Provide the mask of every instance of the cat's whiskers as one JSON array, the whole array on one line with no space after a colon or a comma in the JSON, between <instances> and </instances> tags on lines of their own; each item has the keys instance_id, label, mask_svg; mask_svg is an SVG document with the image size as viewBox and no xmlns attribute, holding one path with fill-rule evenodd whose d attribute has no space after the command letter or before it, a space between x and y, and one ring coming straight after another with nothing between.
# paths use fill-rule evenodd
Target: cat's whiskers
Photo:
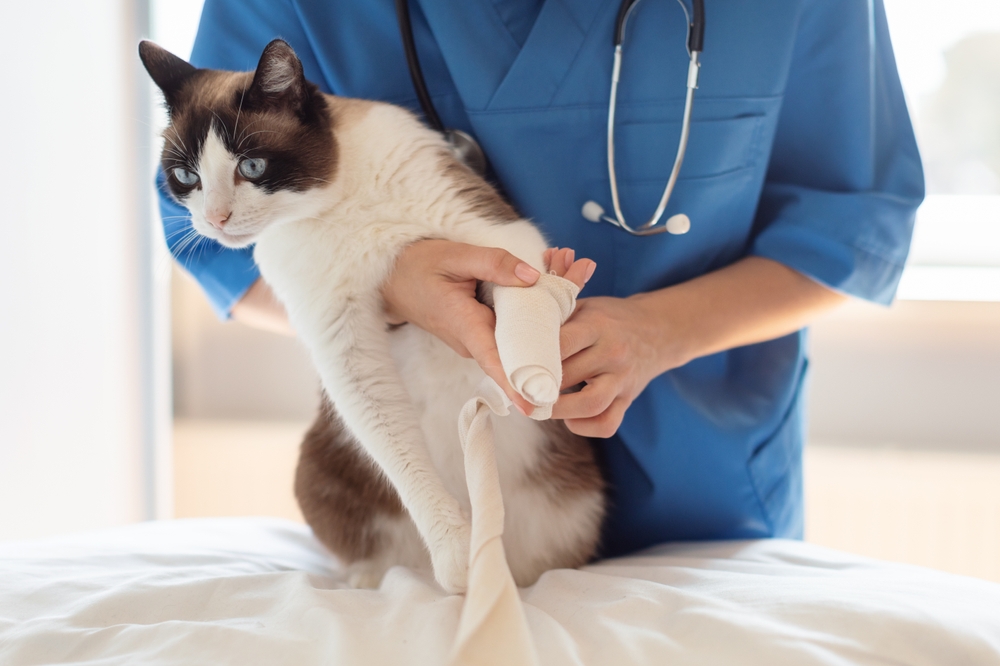
<instances>
[{"instance_id":1,"label":"cat's whiskers","mask_svg":"<svg viewBox=\"0 0 1000 666\"><path fill-rule=\"evenodd\" d=\"M238 126L241 115L243 105L247 88L245 85L242 90L241 95L240 101L238 106L236 119L234 125L233 134L238 136Z\"/></svg>"},{"instance_id":2,"label":"cat's whiskers","mask_svg":"<svg viewBox=\"0 0 1000 666\"><path fill-rule=\"evenodd\" d=\"M263 121L259 118L254 120L247 125L238 136L237 151L242 146L246 138L246 132L256 125Z\"/></svg>"},{"instance_id":3,"label":"cat's whiskers","mask_svg":"<svg viewBox=\"0 0 1000 666\"><path fill-rule=\"evenodd\" d=\"M177 160L186 166L190 167L188 152L182 138L178 137L182 145L178 145L177 141L168 134L164 133L165 140L170 142L171 146L164 146L164 152L174 155Z\"/></svg>"},{"instance_id":4,"label":"cat's whiskers","mask_svg":"<svg viewBox=\"0 0 1000 666\"><path fill-rule=\"evenodd\" d=\"M177 151L172 148L165 148L163 153L170 155L175 159L182 164L186 166L190 166L188 162L187 156Z\"/></svg>"},{"instance_id":5,"label":"cat's whiskers","mask_svg":"<svg viewBox=\"0 0 1000 666\"><path fill-rule=\"evenodd\" d=\"M242 138L237 146L237 150L240 150L247 139L251 138L251 137L261 133L279 133L273 130L258 130L247 135Z\"/></svg>"},{"instance_id":6,"label":"cat's whiskers","mask_svg":"<svg viewBox=\"0 0 1000 666\"><path fill-rule=\"evenodd\" d=\"M169 232L164 234L164 238L168 241L182 234L189 233L193 229L190 227L184 226L177 229L174 229Z\"/></svg>"},{"instance_id":7,"label":"cat's whiskers","mask_svg":"<svg viewBox=\"0 0 1000 666\"><path fill-rule=\"evenodd\" d=\"M212 114L218 122L217 124L219 131L224 132L227 139L231 141L232 139L227 128L219 115L212 109ZM217 125L213 122L213 126Z\"/></svg>"},{"instance_id":8,"label":"cat's whiskers","mask_svg":"<svg viewBox=\"0 0 1000 666\"><path fill-rule=\"evenodd\" d=\"M172 250L175 255L180 255L187 251L196 247L204 237L196 230L192 228L175 245Z\"/></svg>"},{"instance_id":9,"label":"cat's whiskers","mask_svg":"<svg viewBox=\"0 0 1000 666\"><path fill-rule=\"evenodd\" d=\"M182 136L177 135L175 141L174 137L170 134L165 132L163 136L168 141L178 150L185 154L189 152L185 143ZM180 144L179 146L177 142L179 140Z\"/></svg>"},{"instance_id":10,"label":"cat's whiskers","mask_svg":"<svg viewBox=\"0 0 1000 666\"><path fill-rule=\"evenodd\" d=\"M182 227L181 229L177 229L168 234L165 234L164 238L168 245L173 245L172 251L177 252L179 248L183 249L183 247L192 243L194 235L201 235L198 231L192 227Z\"/></svg>"}]
</instances>

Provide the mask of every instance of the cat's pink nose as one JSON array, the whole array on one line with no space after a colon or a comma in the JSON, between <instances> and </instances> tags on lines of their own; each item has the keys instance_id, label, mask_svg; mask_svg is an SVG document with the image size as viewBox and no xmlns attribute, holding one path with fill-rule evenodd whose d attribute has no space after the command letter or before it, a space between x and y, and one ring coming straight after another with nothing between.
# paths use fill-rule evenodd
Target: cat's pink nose
<instances>
[{"instance_id":1,"label":"cat's pink nose","mask_svg":"<svg viewBox=\"0 0 1000 666\"><path fill-rule=\"evenodd\" d=\"M206 220L214 227L221 230L232 214L230 210L225 212L206 212Z\"/></svg>"}]
</instances>

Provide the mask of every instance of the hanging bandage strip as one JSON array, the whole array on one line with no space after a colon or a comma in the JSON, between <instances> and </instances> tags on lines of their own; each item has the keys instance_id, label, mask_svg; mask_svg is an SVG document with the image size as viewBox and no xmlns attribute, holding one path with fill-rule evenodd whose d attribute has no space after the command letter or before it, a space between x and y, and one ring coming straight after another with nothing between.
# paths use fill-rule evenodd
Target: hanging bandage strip
<instances>
[{"instance_id":1,"label":"hanging bandage strip","mask_svg":"<svg viewBox=\"0 0 1000 666\"><path fill-rule=\"evenodd\" d=\"M504 510L494 450L492 414L507 415L510 401L493 380L487 377L480 386L477 396L464 405L459 418L459 426L472 511L472 529L468 586L452 654L452 664L473 666L522 664L532 666L539 664L516 586L508 566L502 541Z\"/></svg>"},{"instance_id":2,"label":"hanging bandage strip","mask_svg":"<svg viewBox=\"0 0 1000 666\"><path fill-rule=\"evenodd\" d=\"M494 448L492 415L508 416L511 402L495 382L487 377L480 385L475 396L464 405L459 418L459 432L464 455L466 476L472 511L472 529L468 586L451 659L451 665L537 665L539 661L516 586L507 562L502 541L504 510ZM550 418L552 405L558 397L562 374L559 347L559 329L573 311L578 288L571 281L544 274L536 284L529 288L495 287L494 298L497 319L496 338L505 373L514 388L536 406L531 418L542 420Z\"/></svg>"}]
</instances>

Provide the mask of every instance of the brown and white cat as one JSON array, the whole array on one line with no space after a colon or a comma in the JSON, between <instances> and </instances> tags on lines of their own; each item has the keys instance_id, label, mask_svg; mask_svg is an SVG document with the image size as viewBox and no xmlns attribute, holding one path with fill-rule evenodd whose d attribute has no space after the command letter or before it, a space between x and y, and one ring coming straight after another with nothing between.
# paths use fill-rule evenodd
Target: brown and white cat
<instances>
[{"instance_id":1,"label":"brown and white cat","mask_svg":"<svg viewBox=\"0 0 1000 666\"><path fill-rule=\"evenodd\" d=\"M238 73L199 69L149 42L140 43L140 58L165 97L170 119L161 160L171 195L190 210L194 230L233 249L255 243L254 256L263 276L286 309L292 326L310 351L328 400L302 445L294 489L304 515L319 539L346 563L353 584L374 587L393 564L433 568L436 579L449 592L465 590L470 532L468 495L457 427L457 414L485 375L473 360L462 358L438 339L413 325L388 330L380 290L401 250L417 240L434 238L504 249L542 271L546 242L534 225L520 217L489 185L457 161L442 138L406 110L387 104L325 95L305 79L300 62L289 45L277 39L266 47L255 72ZM571 434L561 422L537 422L516 414L495 423L496 453L506 510L504 547L516 582L527 586L548 568L580 566L594 554L605 509L604 484L588 441Z\"/></svg>"}]
</instances>

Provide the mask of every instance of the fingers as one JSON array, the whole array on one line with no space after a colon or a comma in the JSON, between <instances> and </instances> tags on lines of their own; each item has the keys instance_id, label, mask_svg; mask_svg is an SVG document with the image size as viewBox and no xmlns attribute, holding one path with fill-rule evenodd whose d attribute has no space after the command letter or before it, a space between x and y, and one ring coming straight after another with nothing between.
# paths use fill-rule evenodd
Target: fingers
<instances>
[{"instance_id":1,"label":"fingers","mask_svg":"<svg viewBox=\"0 0 1000 666\"><path fill-rule=\"evenodd\" d=\"M560 328L560 345L561 359L565 360L594 345L600 337L600 331L595 327L586 325L572 318Z\"/></svg>"},{"instance_id":2,"label":"fingers","mask_svg":"<svg viewBox=\"0 0 1000 666\"><path fill-rule=\"evenodd\" d=\"M589 259L575 260L575 251L570 248L548 248L543 256L550 272L558 276L563 277L573 282L581 289L592 276L596 268L596 263Z\"/></svg>"},{"instance_id":3,"label":"fingers","mask_svg":"<svg viewBox=\"0 0 1000 666\"><path fill-rule=\"evenodd\" d=\"M605 373L608 369L604 360L595 350L589 348L583 352L575 354L563 362L563 373L561 390L572 387Z\"/></svg>"},{"instance_id":4,"label":"fingers","mask_svg":"<svg viewBox=\"0 0 1000 666\"><path fill-rule=\"evenodd\" d=\"M587 383L582 390L576 393L562 395L552 410L552 419L563 419L570 431L582 436L604 438L611 437L620 426L631 400L624 396L618 394L618 385L612 375L600 375Z\"/></svg>"},{"instance_id":5,"label":"fingers","mask_svg":"<svg viewBox=\"0 0 1000 666\"><path fill-rule=\"evenodd\" d=\"M589 419L601 414L611 406L618 394L617 386L612 375L604 374L589 380L581 391L562 395L553 407L552 418L568 420L573 419Z\"/></svg>"},{"instance_id":6,"label":"fingers","mask_svg":"<svg viewBox=\"0 0 1000 666\"><path fill-rule=\"evenodd\" d=\"M564 277L567 271L575 260L575 251L570 248L561 248L555 247L547 249L543 257L549 272L554 274L560 277Z\"/></svg>"},{"instance_id":7,"label":"fingers","mask_svg":"<svg viewBox=\"0 0 1000 666\"><path fill-rule=\"evenodd\" d=\"M596 269L596 263L589 259L581 259L581 260L573 262L562 277L573 282L581 289L590 279L593 275Z\"/></svg>"},{"instance_id":8,"label":"fingers","mask_svg":"<svg viewBox=\"0 0 1000 666\"><path fill-rule=\"evenodd\" d=\"M626 410L631 402L623 398L616 398L606 410L595 417L579 419L569 419L565 421L569 430L578 435L586 437L607 438L613 436L621 425Z\"/></svg>"},{"instance_id":9,"label":"fingers","mask_svg":"<svg viewBox=\"0 0 1000 666\"><path fill-rule=\"evenodd\" d=\"M441 269L457 280L482 280L505 286L530 286L536 282L540 274L538 270L502 249L463 245L461 252L449 252L442 257Z\"/></svg>"}]
</instances>

